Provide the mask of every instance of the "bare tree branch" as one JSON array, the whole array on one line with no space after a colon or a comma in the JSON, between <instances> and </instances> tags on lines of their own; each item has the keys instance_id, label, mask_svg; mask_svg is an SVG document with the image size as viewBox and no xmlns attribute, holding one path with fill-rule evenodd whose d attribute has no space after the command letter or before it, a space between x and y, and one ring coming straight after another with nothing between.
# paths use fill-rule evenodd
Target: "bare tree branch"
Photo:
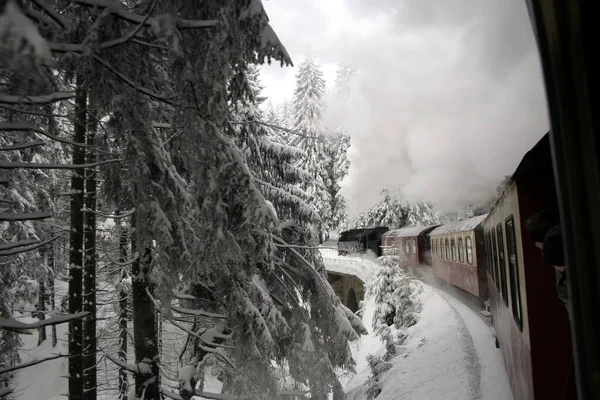
<instances>
[{"instance_id":1,"label":"bare tree branch","mask_svg":"<svg viewBox=\"0 0 600 400\"><path fill-rule=\"evenodd\" d=\"M0 244L0 251L3 250L7 250L19 247L27 246L30 245L40 243L40 241L39 240L31 239L27 239L29 240L25 240L17 242L4 243Z\"/></svg>"},{"instance_id":2,"label":"bare tree branch","mask_svg":"<svg viewBox=\"0 0 600 400\"><path fill-rule=\"evenodd\" d=\"M33 96L11 95L0 95L0 103L12 104L16 104L37 105L46 104L70 99L75 97L75 93L71 92L56 92L46 95Z\"/></svg>"},{"instance_id":3,"label":"bare tree branch","mask_svg":"<svg viewBox=\"0 0 600 400\"><path fill-rule=\"evenodd\" d=\"M88 6L108 9L113 14L122 19L132 23L140 23L144 20L143 16L127 11L120 3L109 0L75 0L77 3ZM218 22L215 20L188 20L177 18L175 24L178 29L192 29L207 28L215 26ZM149 17L143 24L147 26L152 26L159 17Z\"/></svg>"},{"instance_id":4,"label":"bare tree branch","mask_svg":"<svg viewBox=\"0 0 600 400\"><path fill-rule=\"evenodd\" d=\"M63 235L58 235L54 237L45 241L29 245L23 246L15 246L11 248L4 250L0 250L0 256L6 256L13 255L33 250L37 249L50 243L62 236Z\"/></svg>"},{"instance_id":5,"label":"bare tree branch","mask_svg":"<svg viewBox=\"0 0 600 400\"><path fill-rule=\"evenodd\" d=\"M22 150L47 144L46 142L42 141L32 141L34 142L23 143L25 144L12 145L0 148L0 151L9 151Z\"/></svg>"},{"instance_id":6,"label":"bare tree branch","mask_svg":"<svg viewBox=\"0 0 600 400\"><path fill-rule=\"evenodd\" d=\"M148 20L156 2L153 2L148 13L138 25L129 33L117 39L115 39L101 43L99 47L101 49L106 49L120 45L124 44L130 40L139 33L140 29L145 25ZM48 43L49 47L52 51L59 52L83 52L87 50L87 47L82 44L62 43Z\"/></svg>"},{"instance_id":7,"label":"bare tree branch","mask_svg":"<svg viewBox=\"0 0 600 400\"><path fill-rule=\"evenodd\" d=\"M114 215L103 213L99 211L95 211L88 209L84 208L83 211L86 212L92 212L97 215L107 218L117 219L124 218L130 216L134 214L136 210L135 207L130 210L123 213L122 214Z\"/></svg>"},{"instance_id":8,"label":"bare tree branch","mask_svg":"<svg viewBox=\"0 0 600 400\"><path fill-rule=\"evenodd\" d=\"M69 314L56 316L45 320L41 320L30 323L25 323L11 319L0 319L0 329L2 329L23 334L31 334L31 330L40 328L51 325L56 325L70 322L75 320L84 318L90 314L90 312L78 312L80 313Z\"/></svg>"},{"instance_id":9,"label":"bare tree branch","mask_svg":"<svg viewBox=\"0 0 600 400\"><path fill-rule=\"evenodd\" d=\"M63 29L65 29L66 26L60 15L52 6L50 3L44 0L31 0L44 11L46 12L51 19Z\"/></svg>"},{"instance_id":10,"label":"bare tree branch","mask_svg":"<svg viewBox=\"0 0 600 400\"><path fill-rule=\"evenodd\" d=\"M98 56L94 54L92 57L107 69L113 73L118 77L124 82L136 90L158 101L164 102L168 104L172 104L171 100L175 97L165 97L161 95L155 93L143 87L139 86L129 78L118 71L109 63L103 59Z\"/></svg>"},{"instance_id":11,"label":"bare tree branch","mask_svg":"<svg viewBox=\"0 0 600 400\"><path fill-rule=\"evenodd\" d=\"M21 132L32 131L58 142L78 147L81 147L105 154L112 155L120 155L117 153L113 153L96 148L96 147L81 143L76 142L53 135L47 132L42 129L30 124L16 123L0 123L0 131L14 131Z\"/></svg>"},{"instance_id":12,"label":"bare tree branch","mask_svg":"<svg viewBox=\"0 0 600 400\"><path fill-rule=\"evenodd\" d=\"M4 220L7 221L18 221L37 220L44 219L53 217L51 213L6 213L0 212L0 221Z\"/></svg>"},{"instance_id":13,"label":"bare tree branch","mask_svg":"<svg viewBox=\"0 0 600 400\"><path fill-rule=\"evenodd\" d=\"M0 375L18 370L39 364L43 362L54 360L59 358L70 357L70 354L59 354L52 356L46 357L42 359L35 359L31 361L17 365L0 369Z\"/></svg>"},{"instance_id":14,"label":"bare tree branch","mask_svg":"<svg viewBox=\"0 0 600 400\"><path fill-rule=\"evenodd\" d=\"M56 164L38 163L16 162L0 162L0 169L21 169L69 169L74 170L81 169L94 168L98 166L111 163L122 162L122 159L114 159L110 160L106 160L98 162L86 164Z\"/></svg>"},{"instance_id":15,"label":"bare tree branch","mask_svg":"<svg viewBox=\"0 0 600 400\"><path fill-rule=\"evenodd\" d=\"M249 121L228 121L233 125L256 124L257 124L280 130L288 133L303 137L309 139L321 140L321 137L309 136L297 131L291 130L287 128L268 123L262 121L254 120Z\"/></svg>"}]
</instances>

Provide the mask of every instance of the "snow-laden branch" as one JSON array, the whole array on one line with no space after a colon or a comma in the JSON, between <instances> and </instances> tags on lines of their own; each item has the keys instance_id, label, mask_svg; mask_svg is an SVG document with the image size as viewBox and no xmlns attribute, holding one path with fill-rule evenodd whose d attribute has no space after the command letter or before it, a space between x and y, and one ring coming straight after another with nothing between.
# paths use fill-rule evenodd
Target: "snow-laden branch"
<instances>
[{"instance_id":1,"label":"snow-laden branch","mask_svg":"<svg viewBox=\"0 0 600 400\"><path fill-rule=\"evenodd\" d=\"M161 129L172 129L172 125L168 123L153 122L152 124L154 128Z\"/></svg>"},{"instance_id":2,"label":"snow-laden branch","mask_svg":"<svg viewBox=\"0 0 600 400\"><path fill-rule=\"evenodd\" d=\"M59 354L47 357L40 359L35 359L28 362L0 369L0 375L29 367L35 365L48 361L54 360L59 358L70 357L70 354ZM1 398L1 393L0 396Z\"/></svg>"},{"instance_id":3,"label":"snow-laden branch","mask_svg":"<svg viewBox=\"0 0 600 400\"><path fill-rule=\"evenodd\" d=\"M95 167L111 163L120 162L124 161L121 159L114 159L110 160L106 160L98 162L86 164L64 164L42 163L13 162L0 162L0 168L9 169L74 169L82 169L95 168Z\"/></svg>"},{"instance_id":4,"label":"snow-laden branch","mask_svg":"<svg viewBox=\"0 0 600 400\"><path fill-rule=\"evenodd\" d=\"M171 308L172 310L182 314L192 315L196 316L200 316L209 318L222 319L226 319L229 317L228 316L221 314L214 313L208 312L201 310L187 309L172 305Z\"/></svg>"},{"instance_id":5,"label":"snow-laden branch","mask_svg":"<svg viewBox=\"0 0 600 400\"><path fill-rule=\"evenodd\" d=\"M234 125L251 124L257 124L266 126L271 128L276 129L305 138L310 139L323 140L319 137L315 136L309 136L297 131L296 131L283 127L257 120L250 120L248 121L230 121L230 123Z\"/></svg>"},{"instance_id":6,"label":"snow-laden branch","mask_svg":"<svg viewBox=\"0 0 600 400\"><path fill-rule=\"evenodd\" d=\"M44 246L52 242L61 237L61 235L57 235L45 241L29 245L15 246L5 250L0 248L0 256L6 256L13 255L25 252L31 251ZM16 242L19 243L21 242Z\"/></svg>"},{"instance_id":7,"label":"snow-laden branch","mask_svg":"<svg viewBox=\"0 0 600 400\"><path fill-rule=\"evenodd\" d=\"M53 140L61 143L83 148L89 149L93 151L111 155L119 155L114 153L113 153L99 149L93 146L82 143L75 142L70 140L53 135L36 126L30 124L16 123L0 123L0 131L12 131L23 132L32 131Z\"/></svg>"},{"instance_id":8,"label":"snow-laden branch","mask_svg":"<svg viewBox=\"0 0 600 400\"><path fill-rule=\"evenodd\" d=\"M8 387L3 387L5 388L0 388L0 398L2 398L14 392L14 388Z\"/></svg>"},{"instance_id":9,"label":"snow-laden branch","mask_svg":"<svg viewBox=\"0 0 600 400\"><path fill-rule=\"evenodd\" d=\"M93 58L123 81L134 89L154 99L168 104L172 104L171 100L175 97L172 96L170 97L166 97L159 94L155 93L148 89L138 85L129 78L115 69L112 65L100 57L94 54Z\"/></svg>"},{"instance_id":10,"label":"snow-laden branch","mask_svg":"<svg viewBox=\"0 0 600 400\"><path fill-rule=\"evenodd\" d=\"M34 213L8 213L0 212L0 221L9 221L13 222L16 221L39 220L53 217L51 213L44 213L40 212Z\"/></svg>"},{"instance_id":11,"label":"snow-laden branch","mask_svg":"<svg viewBox=\"0 0 600 400\"><path fill-rule=\"evenodd\" d=\"M73 314L60 315L51 318L30 323L25 323L11 319L0 319L0 329L6 330L23 334L31 334L30 330L45 327L45 326L61 324L84 318L92 313L86 311Z\"/></svg>"},{"instance_id":12,"label":"snow-laden branch","mask_svg":"<svg viewBox=\"0 0 600 400\"><path fill-rule=\"evenodd\" d=\"M214 400L251 400L263 397L259 394L232 394L216 393L204 391L195 391L194 395L199 397ZM277 398L282 397L303 397L310 392L306 391L298 390L281 390L276 393ZM161 386L161 393L166 396L174 400L182 400L182 397L175 393Z\"/></svg>"},{"instance_id":13,"label":"snow-laden branch","mask_svg":"<svg viewBox=\"0 0 600 400\"><path fill-rule=\"evenodd\" d=\"M22 150L47 144L46 142L42 141L32 141L34 142L30 142L22 144L13 145L2 147L1 146L0 151L9 151Z\"/></svg>"},{"instance_id":14,"label":"snow-laden branch","mask_svg":"<svg viewBox=\"0 0 600 400\"><path fill-rule=\"evenodd\" d=\"M142 23L144 20L144 16L133 13L125 9L122 4L111 0L75 0L75 2L83 5L107 9L114 15L121 19L125 20L132 23ZM217 24L217 20L188 20L180 18L175 18L175 26L179 29L196 29L213 27ZM150 17L143 24L149 27L159 23L162 16Z\"/></svg>"},{"instance_id":15,"label":"snow-laden branch","mask_svg":"<svg viewBox=\"0 0 600 400\"><path fill-rule=\"evenodd\" d=\"M33 96L15 95L0 95L0 103L13 104L40 105L45 104L71 99L75 97L75 92L56 92L46 95Z\"/></svg>"}]
</instances>

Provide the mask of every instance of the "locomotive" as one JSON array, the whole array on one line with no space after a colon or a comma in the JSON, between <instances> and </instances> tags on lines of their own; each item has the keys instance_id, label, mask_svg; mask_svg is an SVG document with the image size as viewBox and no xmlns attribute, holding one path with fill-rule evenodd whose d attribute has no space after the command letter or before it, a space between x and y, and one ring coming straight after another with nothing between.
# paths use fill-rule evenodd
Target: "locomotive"
<instances>
[{"instance_id":1,"label":"locomotive","mask_svg":"<svg viewBox=\"0 0 600 400\"><path fill-rule=\"evenodd\" d=\"M382 248L388 251L392 249L403 258L406 268L431 268L437 278L466 292L481 304L485 302L489 304L496 345L501 350L515 399L542 399L546 400L575 398L576 392L573 379L568 379L573 358L567 311L556 294L554 270L543 261L540 251L524 229L525 221L540 210L557 208L549 138L547 133L523 158L513 175L504 193L497 199L489 213L465 220L439 226L411 227L389 231L382 235Z\"/></svg>"},{"instance_id":2,"label":"locomotive","mask_svg":"<svg viewBox=\"0 0 600 400\"><path fill-rule=\"evenodd\" d=\"M378 256L382 256L382 251L381 247L382 241L382 235L390 229L387 227L375 227L371 228L366 228L354 229L341 232L338 241L338 255L348 255L354 253L365 253L369 250L373 251Z\"/></svg>"}]
</instances>

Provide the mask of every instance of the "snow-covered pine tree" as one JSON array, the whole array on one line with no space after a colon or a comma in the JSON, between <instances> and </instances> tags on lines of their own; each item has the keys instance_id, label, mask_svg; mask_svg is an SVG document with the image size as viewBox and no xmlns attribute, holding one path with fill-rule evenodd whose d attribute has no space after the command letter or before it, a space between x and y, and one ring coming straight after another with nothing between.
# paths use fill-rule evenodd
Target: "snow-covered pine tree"
<instances>
[{"instance_id":1,"label":"snow-covered pine tree","mask_svg":"<svg viewBox=\"0 0 600 400\"><path fill-rule=\"evenodd\" d=\"M329 205L330 214L328 218L330 222L329 225L330 229L337 231L343 230L347 225L346 201L340 191L341 187L340 183L348 173L349 163L347 155L347 151L350 146L350 138L344 131L342 126L338 127L333 135L326 138L326 152L327 156L325 165L326 177L325 184L329 195L330 207Z\"/></svg>"},{"instance_id":2,"label":"snow-covered pine tree","mask_svg":"<svg viewBox=\"0 0 600 400\"><path fill-rule=\"evenodd\" d=\"M336 96L340 99L346 99L351 93L351 84L352 80L356 74L356 70L349 62L343 62L338 65L336 72L335 88L336 92Z\"/></svg>"},{"instance_id":3,"label":"snow-covered pine tree","mask_svg":"<svg viewBox=\"0 0 600 400\"><path fill-rule=\"evenodd\" d=\"M325 127L323 122L325 83L322 72L313 57L309 57L299 65L296 77L296 86L293 99L294 128L299 134L292 137L290 143L304 151L306 155L298 165L309 173L311 179L303 183L302 187L308 195L308 201L315 209L321 218L320 222L315 225L316 232L321 241L330 227L330 197L325 182L327 178L327 173L325 167L327 156L325 149Z\"/></svg>"},{"instance_id":4,"label":"snow-covered pine tree","mask_svg":"<svg viewBox=\"0 0 600 400\"><path fill-rule=\"evenodd\" d=\"M434 213L431 207L425 203L407 203L401 196L385 189L382 192L384 198L377 204L366 212L361 214L356 222L356 227L388 226L391 229L407 226L430 225L438 223L438 215Z\"/></svg>"}]
</instances>

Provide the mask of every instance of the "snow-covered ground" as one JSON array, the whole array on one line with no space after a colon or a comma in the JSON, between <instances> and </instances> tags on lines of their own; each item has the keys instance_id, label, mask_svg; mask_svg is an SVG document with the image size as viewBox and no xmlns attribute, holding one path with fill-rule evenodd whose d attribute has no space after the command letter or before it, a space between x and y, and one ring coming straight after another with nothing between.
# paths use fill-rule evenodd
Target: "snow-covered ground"
<instances>
[{"instance_id":1,"label":"snow-covered ground","mask_svg":"<svg viewBox=\"0 0 600 400\"><path fill-rule=\"evenodd\" d=\"M476 313L456 299L423 283L423 291L417 296L423 306L417 324L407 329L408 338L400 348L397 356L391 360L392 368L384 374L380 381L382 390L377 400L418 400L422 399L435 400L509 400L513 399L508 379L499 350L495 348L494 337L490 328ZM375 305L372 299L367 299L363 320L364 325L369 329L369 334L353 346L357 373L344 383L349 400L365 399L365 383L370 374L370 370L365 358L368 354L379 355L384 354L384 345L373 333L371 325Z\"/></svg>"},{"instance_id":2,"label":"snow-covered ground","mask_svg":"<svg viewBox=\"0 0 600 400\"><path fill-rule=\"evenodd\" d=\"M17 372L14 397L21 399L29 399L52 400L64 399L67 392L68 358L62 357L28 367ZM19 353L22 363L29 362L55 356L68 354L68 323L57 325L57 346L52 348L51 328L47 326L47 340L38 347L38 333L34 331L31 335L21 335L23 343ZM64 282L57 280L55 284L56 296L56 305L66 294L68 285ZM30 315L16 315L18 321L26 323L39 321Z\"/></svg>"}]
</instances>

